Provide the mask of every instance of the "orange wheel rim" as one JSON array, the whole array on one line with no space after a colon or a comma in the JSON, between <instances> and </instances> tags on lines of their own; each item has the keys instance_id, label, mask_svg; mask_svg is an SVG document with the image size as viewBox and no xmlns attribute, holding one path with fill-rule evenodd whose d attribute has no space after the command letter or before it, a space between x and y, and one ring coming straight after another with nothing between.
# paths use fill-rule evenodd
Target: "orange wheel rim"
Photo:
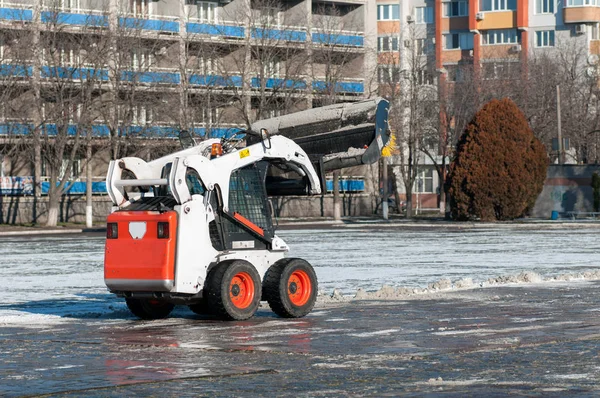
<instances>
[{"instance_id":1,"label":"orange wheel rim","mask_svg":"<svg viewBox=\"0 0 600 398\"><path fill-rule=\"evenodd\" d=\"M234 306L240 309L244 309L249 307L253 301L255 286L252 277L246 272L238 273L231 279L229 291L230 300Z\"/></svg>"},{"instance_id":2,"label":"orange wheel rim","mask_svg":"<svg viewBox=\"0 0 600 398\"><path fill-rule=\"evenodd\" d=\"M297 270L293 272L288 280L287 286L287 290L288 296L292 304L296 306L302 306L306 304L309 300L312 292L312 286L310 278L306 272L302 270Z\"/></svg>"}]
</instances>

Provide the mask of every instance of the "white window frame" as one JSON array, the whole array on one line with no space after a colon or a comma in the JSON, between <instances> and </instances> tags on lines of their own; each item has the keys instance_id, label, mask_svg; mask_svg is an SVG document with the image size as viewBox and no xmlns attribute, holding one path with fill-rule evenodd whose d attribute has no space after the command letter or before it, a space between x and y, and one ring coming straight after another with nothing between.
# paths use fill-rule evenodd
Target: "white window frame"
<instances>
[{"instance_id":1,"label":"white window frame","mask_svg":"<svg viewBox=\"0 0 600 398\"><path fill-rule=\"evenodd\" d=\"M474 35L471 33L464 32L462 33L451 33L443 35L443 44L445 50L469 50L473 49L473 41ZM456 40L458 40L458 46L454 47L448 47L448 39L451 35L453 43L457 35Z\"/></svg>"},{"instance_id":2,"label":"white window frame","mask_svg":"<svg viewBox=\"0 0 600 398\"><path fill-rule=\"evenodd\" d=\"M207 107L202 107L200 114L201 118L202 118L201 123L205 125L206 126L211 126L217 124L219 120L220 114L220 108L216 107L209 108Z\"/></svg>"},{"instance_id":3,"label":"white window frame","mask_svg":"<svg viewBox=\"0 0 600 398\"><path fill-rule=\"evenodd\" d=\"M400 13L399 4L377 4L377 21L398 21ZM394 17L394 12L395 10L398 16ZM387 9L387 17L385 17L386 11Z\"/></svg>"},{"instance_id":4,"label":"white window frame","mask_svg":"<svg viewBox=\"0 0 600 398\"><path fill-rule=\"evenodd\" d=\"M396 36L379 36L378 39L378 52L390 52L399 51L399 38Z\"/></svg>"},{"instance_id":5,"label":"white window frame","mask_svg":"<svg viewBox=\"0 0 600 398\"><path fill-rule=\"evenodd\" d=\"M443 11L443 17L449 17L447 18L469 16L468 1L464 0L454 0L452 1L447 1L442 3ZM458 4L458 12L455 16L452 11L454 4Z\"/></svg>"},{"instance_id":6,"label":"white window frame","mask_svg":"<svg viewBox=\"0 0 600 398\"><path fill-rule=\"evenodd\" d=\"M535 48L549 48L555 46L555 30L542 30L536 31L535 44Z\"/></svg>"},{"instance_id":7,"label":"white window frame","mask_svg":"<svg viewBox=\"0 0 600 398\"><path fill-rule=\"evenodd\" d=\"M556 6L555 1L557 0L535 0L535 14L538 15L545 15L554 14L556 9ZM541 6L541 11L540 9Z\"/></svg>"},{"instance_id":8,"label":"white window frame","mask_svg":"<svg viewBox=\"0 0 600 398\"><path fill-rule=\"evenodd\" d=\"M481 44L486 46L495 45L500 45L519 44L518 30L514 28L510 29L495 29L482 32L481 37Z\"/></svg>"},{"instance_id":9,"label":"white window frame","mask_svg":"<svg viewBox=\"0 0 600 398\"><path fill-rule=\"evenodd\" d=\"M383 84L396 84L400 82L401 76L401 68L397 65L388 65L382 64L384 65L379 65L378 70L378 83Z\"/></svg>"},{"instance_id":10,"label":"white window frame","mask_svg":"<svg viewBox=\"0 0 600 398\"><path fill-rule=\"evenodd\" d=\"M490 6L492 6L488 9L484 8L484 0L481 0L480 5L480 10L483 11L487 12L504 11L515 11L517 8L517 0L490 0ZM509 2L514 1L514 7L510 9Z\"/></svg>"},{"instance_id":11,"label":"white window frame","mask_svg":"<svg viewBox=\"0 0 600 398\"><path fill-rule=\"evenodd\" d=\"M200 22L213 23L217 22L218 12L218 3L211 1L195 1L196 13L196 20Z\"/></svg>"},{"instance_id":12,"label":"white window frame","mask_svg":"<svg viewBox=\"0 0 600 398\"><path fill-rule=\"evenodd\" d=\"M425 38L419 38L414 40L414 51L416 55L425 55L427 54L429 49L428 46L427 39Z\"/></svg>"},{"instance_id":13,"label":"white window frame","mask_svg":"<svg viewBox=\"0 0 600 398\"><path fill-rule=\"evenodd\" d=\"M80 10L81 9L80 5L80 0L60 0L60 9L64 11L73 11L75 12Z\"/></svg>"},{"instance_id":14,"label":"white window frame","mask_svg":"<svg viewBox=\"0 0 600 398\"><path fill-rule=\"evenodd\" d=\"M145 17L152 15L152 0L130 0L130 14L134 16L138 16Z\"/></svg>"},{"instance_id":15,"label":"white window frame","mask_svg":"<svg viewBox=\"0 0 600 398\"><path fill-rule=\"evenodd\" d=\"M435 193L434 180L434 170L431 168L426 168L424 169L418 170L416 178L414 184L414 189L413 187L415 193ZM425 190L427 182L431 182L431 190Z\"/></svg>"},{"instance_id":16,"label":"white window frame","mask_svg":"<svg viewBox=\"0 0 600 398\"><path fill-rule=\"evenodd\" d=\"M281 26L281 16L280 9L276 7L270 7L266 6L262 8L261 7L260 11L260 23L266 26Z\"/></svg>"},{"instance_id":17,"label":"white window frame","mask_svg":"<svg viewBox=\"0 0 600 398\"><path fill-rule=\"evenodd\" d=\"M153 52L149 49L139 48L131 52L131 65L132 69L136 71L143 70L149 70L153 66L154 62L154 56Z\"/></svg>"},{"instance_id":18,"label":"white window frame","mask_svg":"<svg viewBox=\"0 0 600 398\"><path fill-rule=\"evenodd\" d=\"M281 61L277 58L272 58L274 59L266 60L264 66L265 77L268 78L276 78L280 77L281 69Z\"/></svg>"},{"instance_id":19,"label":"white window frame","mask_svg":"<svg viewBox=\"0 0 600 398\"><path fill-rule=\"evenodd\" d=\"M142 125L140 126L151 124L153 120L153 109L147 105L143 104L135 104L132 109L132 119L131 123L134 125Z\"/></svg>"},{"instance_id":20,"label":"white window frame","mask_svg":"<svg viewBox=\"0 0 600 398\"><path fill-rule=\"evenodd\" d=\"M216 66L217 61L215 57L211 55L200 54L196 56L197 65L197 69L201 74L206 75L211 75L215 74L217 69Z\"/></svg>"},{"instance_id":21,"label":"white window frame","mask_svg":"<svg viewBox=\"0 0 600 398\"><path fill-rule=\"evenodd\" d=\"M431 24L434 22L433 19L433 7L415 7L414 12L416 24Z\"/></svg>"}]
</instances>

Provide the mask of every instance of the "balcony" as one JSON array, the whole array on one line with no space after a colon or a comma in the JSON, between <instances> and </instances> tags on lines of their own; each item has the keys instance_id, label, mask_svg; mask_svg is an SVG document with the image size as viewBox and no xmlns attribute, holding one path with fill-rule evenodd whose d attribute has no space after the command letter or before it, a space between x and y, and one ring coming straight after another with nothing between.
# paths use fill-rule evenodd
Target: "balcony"
<instances>
[{"instance_id":1,"label":"balcony","mask_svg":"<svg viewBox=\"0 0 600 398\"><path fill-rule=\"evenodd\" d=\"M345 81L339 81L335 83L334 90L336 94L360 94L364 93L364 83L362 79L348 79ZM332 84L325 81L317 80L312 82L312 86L313 90L318 93L329 92Z\"/></svg>"},{"instance_id":2,"label":"balcony","mask_svg":"<svg viewBox=\"0 0 600 398\"><path fill-rule=\"evenodd\" d=\"M333 46L337 46L352 47L360 48L364 47L364 36L357 32L350 32L342 31L334 33L316 32L313 29L311 36L313 44Z\"/></svg>"},{"instance_id":3,"label":"balcony","mask_svg":"<svg viewBox=\"0 0 600 398\"><path fill-rule=\"evenodd\" d=\"M579 23L596 22L600 22L600 8L595 6L565 6L564 11L564 23Z\"/></svg>"},{"instance_id":4,"label":"balcony","mask_svg":"<svg viewBox=\"0 0 600 398\"><path fill-rule=\"evenodd\" d=\"M290 27L282 27L277 29L269 28L269 29L258 27L254 27L251 32L251 36L253 39L262 40L285 41L288 42L305 42L307 38L306 32L297 27L294 28Z\"/></svg>"},{"instance_id":5,"label":"balcony","mask_svg":"<svg viewBox=\"0 0 600 398\"><path fill-rule=\"evenodd\" d=\"M245 37L245 30L243 27L237 26L233 23L219 24L211 24L205 23L187 22L186 27L187 33L196 34L226 38L241 39Z\"/></svg>"},{"instance_id":6,"label":"balcony","mask_svg":"<svg viewBox=\"0 0 600 398\"><path fill-rule=\"evenodd\" d=\"M512 10L509 11L490 11L482 12L484 16L484 20L477 21L477 30L483 30L500 29L517 28L517 12Z\"/></svg>"},{"instance_id":7,"label":"balcony","mask_svg":"<svg viewBox=\"0 0 600 398\"><path fill-rule=\"evenodd\" d=\"M275 89L298 90L303 90L307 88L306 82L302 80L284 79L272 77L264 79L265 88L270 89ZM251 88L262 88L261 78L255 77L251 81Z\"/></svg>"},{"instance_id":8,"label":"balcony","mask_svg":"<svg viewBox=\"0 0 600 398\"><path fill-rule=\"evenodd\" d=\"M32 21L33 17L32 5L17 4L7 3L3 3L0 9L0 20L13 21Z\"/></svg>"}]
</instances>

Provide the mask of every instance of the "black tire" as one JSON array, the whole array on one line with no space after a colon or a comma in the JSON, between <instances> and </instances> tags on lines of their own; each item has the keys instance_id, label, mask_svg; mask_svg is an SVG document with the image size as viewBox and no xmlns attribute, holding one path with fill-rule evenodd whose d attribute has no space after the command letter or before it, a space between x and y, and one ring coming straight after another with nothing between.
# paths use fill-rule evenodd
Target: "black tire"
<instances>
[{"instance_id":1,"label":"black tire","mask_svg":"<svg viewBox=\"0 0 600 398\"><path fill-rule=\"evenodd\" d=\"M199 302L192 304L188 306L190 310L196 314L201 315L209 315L211 314L209 305L205 297L203 297Z\"/></svg>"},{"instance_id":2,"label":"black tire","mask_svg":"<svg viewBox=\"0 0 600 398\"><path fill-rule=\"evenodd\" d=\"M174 308L174 304L163 301L148 299L126 298L126 304L130 311L136 316L144 320L154 320L167 318Z\"/></svg>"},{"instance_id":3,"label":"black tire","mask_svg":"<svg viewBox=\"0 0 600 398\"><path fill-rule=\"evenodd\" d=\"M232 261L227 261L217 265L209 273L205 285L205 295L210 312L219 318L226 320L243 320L251 318L255 313L259 307L261 296L261 283L259 274L251 264L242 260L236 260Z\"/></svg>"},{"instance_id":4,"label":"black tire","mask_svg":"<svg viewBox=\"0 0 600 398\"><path fill-rule=\"evenodd\" d=\"M307 315L313 308L317 298L318 286L316 274L312 266L306 260L295 258L287 258L278 261L269 268L265 275L263 286L263 297L268 303L273 312L282 317L289 318L298 318Z\"/></svg>"}]
</instances>

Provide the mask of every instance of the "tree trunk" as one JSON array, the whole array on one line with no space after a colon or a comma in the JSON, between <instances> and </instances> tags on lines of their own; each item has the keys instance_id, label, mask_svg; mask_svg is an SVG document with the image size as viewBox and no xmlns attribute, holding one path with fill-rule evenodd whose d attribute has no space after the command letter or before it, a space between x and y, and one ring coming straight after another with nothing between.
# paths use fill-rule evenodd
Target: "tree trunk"
<instances>
[{"instance_id":1,"label":"tree trunk","mask_svg":"<svg viewBox=\"0 0 600 398\"><path fill-rule=\"evenodd\" d=\"M337 170L333 172L333 212L334 220L338 221L341 220L341 201L339 187L339 182L340 172L341 171Z\"/></svg>"},{"instance_id":2,"label":"tree trunk","mask_svg":"<svg viewBox=\"0 0 600 398\"><path fill-rule=\"evenodd\" d=\"M48 214L46 224L47 227L56 227L58 220L59 200L60 196L57 195L55 191L54 193L49 193L48 200Z\"/></svg>"},{"instance_id":3,"label":"tree trunk","mask_svg":"<svg viewBox=\"0 0 600 398\"><path fill-rule=\"evenodd\" d=\"M86 150L86 227L90 229L93 225L93 220L92 197L92 169L91 164L92 152L92 148L91 144L88 138L88 144Z\"/></svg>"},{"instance_id":4,"label":"tree trunk","mask_svg":"<svg viewBox=\"0 0 600 398\"><path fill-rule=\"evenodd\" d=\"M413 206L412 193L412 189L407 189L406 192L406 197L407 195L406 202L406 218L412 218L413 214Z\"/></svg>"}]
</instances>

